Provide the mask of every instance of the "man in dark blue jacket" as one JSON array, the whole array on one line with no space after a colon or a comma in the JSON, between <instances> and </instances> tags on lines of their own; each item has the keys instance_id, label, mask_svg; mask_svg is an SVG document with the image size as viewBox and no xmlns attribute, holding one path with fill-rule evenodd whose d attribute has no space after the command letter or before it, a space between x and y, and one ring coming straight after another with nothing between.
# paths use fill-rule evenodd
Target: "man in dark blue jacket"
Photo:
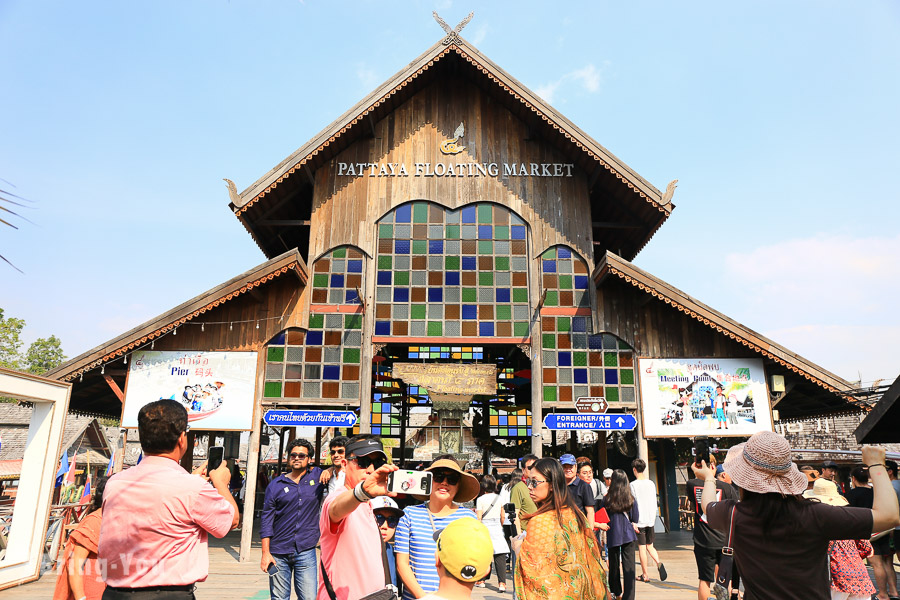
<instances>
[{"instance_id":1,"label":"man in dark blue jacket","mask_svg":"<svg viewBox=\"0 0 900 600\"><path fill-rule=\"evenodd\" d=\"M270 482L266 489L261 518L260 535L262 539L262 571L269 572L270 594L272 600L290 600L292 579L297 596L301 600L315 600L317 592L317 562L316 547L319 540L319 512L324 486L320 481L321 471L318 467L309 467L313 456L313 447L307 440L297 439L288 444L288 457L291 471L278 476Z\"/></svg>"}]
</instances>

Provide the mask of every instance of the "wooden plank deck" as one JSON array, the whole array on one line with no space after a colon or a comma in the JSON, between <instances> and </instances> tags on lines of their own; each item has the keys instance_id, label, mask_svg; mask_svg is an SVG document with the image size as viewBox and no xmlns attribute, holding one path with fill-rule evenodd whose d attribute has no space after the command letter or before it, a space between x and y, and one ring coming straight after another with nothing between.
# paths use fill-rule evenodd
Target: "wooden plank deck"
<instances>
[{"instance_id":1,"label":"wooden plank deck","mask_svg":"<svg viewBox=\"0 0 900 600\"><path fill-rule=\"evenodd\" d=\"M207 580L197 586L196 596L197 600L264 600L269 598L268 577L259 570L260 554L260 544L256 535L251 549L250 560L242 563L238 561L240 540L240 530L235 530L221 540L210 538L210 574ZM658 534L656 544L667 567L669 578L665 583L654 579L649 583L637 583L637 596L662 600L693 600L696 596L696 568L694 562L690 531L670 534ZM56 581L55 570L43 574L37 581L0 592L3 600L30 600L52 597ZM477 600L511 600L511 592L503 594L496 591L496 579L492 578L487 588L475 590L473 597ZM509 590L512 583L508 580Z\"/></svg>"}]
</instances>

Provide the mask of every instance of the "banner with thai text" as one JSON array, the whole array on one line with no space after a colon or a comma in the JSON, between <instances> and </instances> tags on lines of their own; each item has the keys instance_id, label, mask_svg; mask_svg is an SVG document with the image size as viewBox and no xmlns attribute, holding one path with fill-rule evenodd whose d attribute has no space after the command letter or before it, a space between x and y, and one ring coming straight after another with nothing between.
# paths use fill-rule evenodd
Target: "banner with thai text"
<instances>
[{"instance_id":1,"label":"banner with thai text","mask_svg":"<svg viewBox=\"0 0 900 600\"><path fill-rule=\"evenodd\" d=\"M131 356L122 415L122 427L136 428L138 411L148 403L161 399L175 399L186 408L191 430L248 430L252 428L257 361L257 352L141 351L137 351Z\"/></svg>"},{"instance_id":2,"label":"banner with thai text","mask_svg":"<svg viewBox=\"0 0 900 600\"><path fill-rule=\"evenodd\" d=\"M772 430L771 412L762 359L685 358L667 359L640 358L638 362L644 437L706 437L747 436L762 430Z\"/></svg>"}]
</instances>

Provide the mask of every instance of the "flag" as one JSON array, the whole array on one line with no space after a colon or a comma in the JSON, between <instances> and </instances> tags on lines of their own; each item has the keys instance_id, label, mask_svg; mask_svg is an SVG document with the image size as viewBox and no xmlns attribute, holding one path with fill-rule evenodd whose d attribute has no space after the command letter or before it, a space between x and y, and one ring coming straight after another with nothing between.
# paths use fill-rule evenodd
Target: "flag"
<instances>
[{"instance_id":1,"label":"flag","mask_svg":"<svg viewBox=\"0 0 900 600\"><path fill-rule=\"evenodd\" d=\"M57 473L55 487L60 487L65 476L69 470L69 463L68 459L67 450L64 450L64 453L61 457L60 462L60 466Z\"/></svg>"},{"instance_id":2,"label":"flag","mask_svg":"<svg viewBox=\"0 0 900 600\"><path fill-rule=\"evenodd\" d=\"M71 464L66 477L66 484L74 484L76 477L76 460L77 452L75 452L72 457Z\"/></svg>"},{"instance_id":3,"label":"flag","mask_svg":"<svg viewBox=\"0 0 900 600\"><path fill-rule=\"evenodd\" d=\"M80 504L86 504L91 498L91 478L89 473L85 484L83 494L79 503Z\"/></svg>"},{"instance_id":4,"label":"flag","mask_svg":"<svg viewBox=\"0 0 900 600\"><path fill-rule=\"evenodd\" d=\"M105 476L109 476L113 474L114 465L115 453L113 453L110 458L105 472Z\"/></svg>"}]
</instances>

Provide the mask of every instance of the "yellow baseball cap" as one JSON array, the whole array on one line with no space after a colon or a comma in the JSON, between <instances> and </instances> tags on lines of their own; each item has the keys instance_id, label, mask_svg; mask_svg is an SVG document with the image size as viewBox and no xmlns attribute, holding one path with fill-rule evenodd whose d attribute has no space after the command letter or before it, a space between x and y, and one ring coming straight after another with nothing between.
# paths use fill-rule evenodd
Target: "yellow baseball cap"
<instances>
[{"instance_id":1,"label":"yellow baseball cap","mask_svg":"<svg viewBox=\"0 0 900 600\"><path fill-rule=\"evenodd\" d=\"M465 517L454 521L445 528L435 533L435 539L437 543L437 557L448 573L458 580L465 582L477 582L488 574L493 557L493 545L487 527L475 518Z\"/></svg>"}]
</instances>

